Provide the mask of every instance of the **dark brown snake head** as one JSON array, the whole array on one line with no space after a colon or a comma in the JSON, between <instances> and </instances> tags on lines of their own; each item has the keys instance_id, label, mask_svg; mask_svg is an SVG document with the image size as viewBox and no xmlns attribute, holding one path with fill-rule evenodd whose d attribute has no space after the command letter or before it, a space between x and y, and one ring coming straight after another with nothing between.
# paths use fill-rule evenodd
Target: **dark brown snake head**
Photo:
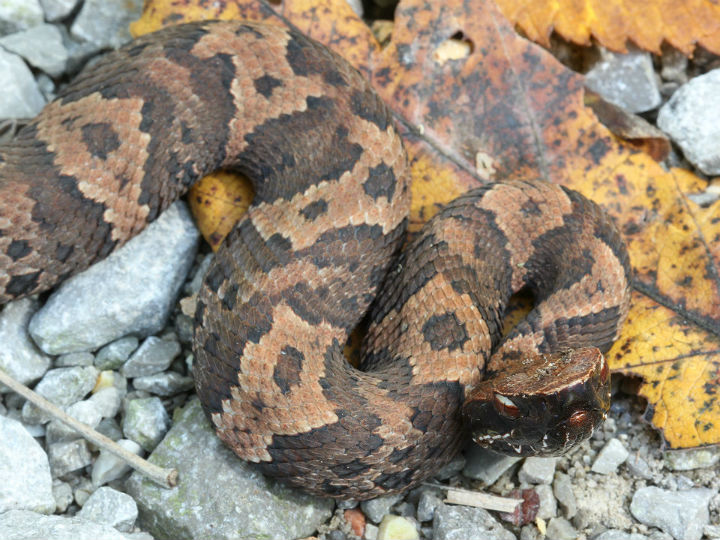
<instances>
[{"instance_id":1,"label":"dark brown snake head","mask_svg":"<svg viewBox=\"0 0 720 540\"><path fill-rule=\"evenodd\" d=\"M590 436L606 417L610 404L610 373L607 363L599 349L591 347L533 357L517 363L516 367L501 376L485 380L470 392L463 407L463 415L469 427L472 438L479 445L500 453L516 456L542 455L546 456L559 455Z\"/></svg>"}]
</instances>

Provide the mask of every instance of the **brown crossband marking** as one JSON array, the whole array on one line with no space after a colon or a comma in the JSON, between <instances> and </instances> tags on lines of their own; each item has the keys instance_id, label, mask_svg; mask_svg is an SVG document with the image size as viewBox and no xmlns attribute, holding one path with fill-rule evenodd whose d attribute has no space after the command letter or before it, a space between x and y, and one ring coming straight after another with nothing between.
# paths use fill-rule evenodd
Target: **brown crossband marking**
<instances>
[{"instance_id":1,"label":"brown crossband marking","mask_svg":"<svg viewBox=\"0 0 720 540\"><path fill-rule=\"evenodd\" d=\"M465 441L464 414L478 443L511 453L552 455L590 434L608 407L608 370L600 351L608 348L628 312L629 265L623 241L601 209L574 192L546 183L509 181L472 190L444 207L401 252L410 203L408 162L389 111L360 74L333 52L294 31L255 23L199 22L161 30L108 55L86 70L9 143L0 147L0 303L48 289L112 251L142 229L200 177L221 168L243 171L252 181L256 199L217 252L198 295L193 343L196 391L220 438L239 456L262 470L314 494L363 500L416 486L453 458ZM504 342L500 342L501 320L510 295L524 286L533 290L539 304ZM363 349L365 372L347 364L341 347L372 305Z\"/></svg>"}]
</instances>

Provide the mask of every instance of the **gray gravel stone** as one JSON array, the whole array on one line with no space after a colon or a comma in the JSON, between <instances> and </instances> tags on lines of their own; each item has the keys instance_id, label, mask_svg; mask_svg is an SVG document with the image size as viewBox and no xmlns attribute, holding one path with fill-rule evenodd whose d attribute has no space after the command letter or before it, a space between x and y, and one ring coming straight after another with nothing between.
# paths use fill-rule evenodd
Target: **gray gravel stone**
<instances>
[{"instance_id":1,"label":"gray gravel stone","mask_svg":"<svg viewBox=\"0 0 720 540\"><path fill-rule=\"evenodd\" d=\"M19 510L14 510L0 515L0 537L4 540L99 540L128 540L124 535L112 527L75 517L48 516L29 511Z\"/></svg>"},{"instance_id":2,"label":"gray gravel stone","mask_svg":"<svg viewBox=\"0 0 720 540\"><path fill-rule=\"evenodd\" d=\"M55 500L52 493L52 482L47 455L37 442L27 431L20 422L0 415L0 513L13 509L24 509L47 513L55 512Z\"/></svg>"},{"instance_id":3,"label":"gray gravel stone","mask_svg":"<svg viewBox=\"0 0 720 540\"><path fill-rule=\"evenodd\" d=\"M501 455L482 448L476 445L472 445L465 451L466 465L463 471L463 475L469 478L483 481L485 485L492 485L501 475L515 464L522 459L516 457Z\"/></svg>"},{"instance_id":4,"label":"gray gravel stone","mask_svg":"<svg viewBox=\"0 0 720 540\"><path fill-rule=\"evenodd\" d=\"M0 48L0 94L2 98L0 102L0 119L11 118L32 118L38 114L45 104L45 100L29 68L19 56Z\"/></svg>"},{"instance_id":5,"label":"gray gravel stone","mask_svg":"<svg viewBox=\"0 0 720 540\"><path fill-rule=\"evenodd\" d=\"M159 538L204 538L211 529L214 539L247 538L288 539L310 535L331 516L333 500L312 497L265 477L248 464L239 459L218 439L204 414L198 401L194 399L177 415L174 426L152 455L150 461L162 466L176 467L179 472L179 486L170 490L163 489L135 473L126 484L127 492L134 497L140 509L139 526Z\"/></svg>"},{"instance_id":6,"label":"gray gravel stone","mask_svg":"<svg viewBox=\"0 0 720 540\"><path fill-rule=\"evenodd\" d=\"M118 368L124 364L133 352L138 348L139 342L138 338L133 336L129 336L117 340L105 346L97 352L95 359L95 366L102 370L113 370Z\"/></svg>"},{"instance_id":7,"label":"gray gravel stone","mask_svg":"<svg viewBox=\"0 0 720 540\"><path fill-rule=\"evenodd\" d=\"M53 24L41 24L28 29L0 38L0 47L5 49L22 57L31 65L54 77L60 76L65 70L68 58L68 53L64 46L61 31Z\"/></svg>"},{"instance_id":8,"label":"gray gravel stone","mask_svg":"<svg viewBox=\"0 0 720 540\"><path fill-rule=\"evenodd\" d=\"M547 525L546 538L554 540L576 540L578 536L578 532L567 519L559 517L557 518L550 519Z\"/></svg>"},{"instance_id":9,"label":"gray gravel stone","mask_svg":"<svg viewBox=\"0 0 720 540\"><path fill-rule=\"evenodd\" d=\"M99 373L95 366L60 368L49 370L37 384L33 390L53 403L63 408L79 401L91 391L95 385ZM51 420L51 416L41 411L30 402L26 402L23 406L22 413L23 418L26 422L35 424L46 423Z\"/></svg>"},{"instance_id":10,"label":"gray gravel stone","mask_svg":"<svg viewBox=\"0 0 720 540\"><path fill-rule=\"evenodd\" d=\"M194 386L194 382L191 377L181 375L175 372L164 372L133 379L133 386L138 390L143 390L155 395L162 396L172 396L184 391L191 390Z\"/></svg>"},{"instance_id":11,"label":"gray gravel stone","mask_svg":"<svg viewBox=\"0 0 720 540\"><path fill-rule=\"evenodd\" d=\"M616 438L611 438L604 446L598 454L591 468L592 471L599 474L609 474L615 472L620 465L625 462L628 457L629 453L623 444Z\"/></svg>"},{"instance_id":12,"label":"gray gravel stone","mask_svg":"<svg viewBox=\"0 0 720 540\"><path fill-rule=\"evenodd\" d=\"M389 495L391 496L377 497L377 498L361 502L361 508L363 512L370 521L377 524L381 522L384 516L389 513L391 507L404 497L401 495Z\"/></svg>"},{"instance_id":13,"label":"gray gravel stone","mask_svg":"<svg viewBox=\"0 0 720 540\"><path fill-rule=\"evenodd\" d=\"M709 523L709 516L708 503L717 491L705 488L699 488L681 491L673 492L650 486L638 489L633 496L630 508L632 515L642 523L660 528L677 540L699 540L703 533L703 527Z\"/></svg>"},{"instance_id":14,"label":"gray gravel stone","mask_svg":"<svg viewBox=\"0 0 720 540\"><path fill-rule=\"evenodd\" d=\"M57 21L65 17L70 14L77 4L79 0L39 0L45 14L45 19L49 21Z\"/></svg>"},{"instance_id":15,"label":"gray gravel stone","mask_svg":"<svg viewBox=\"0 0 720 540\"><path fill-rule=\"evenodd\" d=\"M170 419L160 399L156 397L134 399L127 401L122 427L125 436L141 445L146 451L152 451L162 439L170 426Z\"/></svg>"},{"instance_id":16,"label":"gray gravel stone","mask_svg":"<svg viewBox=\"0 0 720 540\"><path fill-rule=\"evenodd\" d=\"M664 452L663 456L666 466L673 471L684 471L715 466L720 460L720 447L709 447L686 450L677 450Z\"/></svg>"},{"instance_id":17,"label":"gray gravel stone","mask_svg":"<svg viewBox=\"0 0 720 540\"><path fill-rule=\"evenodd\" d=\"M661 97L650 54L637 50L632 50L624 55L602 50L602 57L585 76L586 85L591 89L599 94L606 100L634 113L648 111L660 105Z\"/></svg>"},{"instance_id":18,"label":"gray gravel stone","mask_svg":"<svg viewBox=\"0 0 720 540\"><path fill-rule=\"evenodd\" d=\"M594 538L594 540L647 540L647 537L641 534L633 533L628 533L620 530L614 529L610 529L603 532Z\"/></svg>"},{"instance_id":19,"label":"gray gravel stone","mask_svg":"<svg viewBox=\"0 0 720 540\"><path fill-rule=\"evenodd\" d=\"M433 520L433 540L466 540L470 538L481 538L485 540L516 540L515 535L502 527L500 523L485 509L460 506L442 505L436 509L435 516Z\"/></svg>"},{"instance_id":20,"label":"gray gravel stone","mask_svg":"<svg viewBox=\"0 0 720 540\"><path fill-rule=\"evenodd\" d=\"M93 485L99 486L120 478L130 471L130 466L124 461L117 457L113 454L105 450L101 450L99 455L93 464L91 476ZM116 441L120 446L137 455L142 455L142 449L140 445L134 441L127 439L121 439Z\"/></svg>"},{"instance_id":21,"label":"gray gravel stone","mask_svg":"<svg viewBox=\"0 0 720 540\"><path fill-rule=\"evenodd\" d=\"M142 13L143 0L84 0L82 8L75 19L71 27L71 33L75 38L91 42L99 49L108 48L117 48L132 39L127 25L139 18Z\"/></svg>"},{"instance_id":22,"label":"gray gravel stone","mask_svg":"<svg viewBox=\"0 0 720 540\"><path fill-rule=\"evenodd\" d=\"M118 413L125 393L116 387L107 387L98 391L90 397L87 401L93 405L102 418L112 418Z\"/></svg>"},{"instance_id":23,"label":"gray gravel stone","mask_svg":"<svg viewBox=\"0 0 720 540\"><path fill-rule=\"evenodd\" d=\"M62 355L55 360L55 367L89 366L94 364L94 357L92 353L86 352L79 352L75 353L70 353Z\"/></svg>"},{"instance_id":24,"label":"gray gravel stone","mask_svg":"<svg viewBox=\"0 0 720 540\"><path fill-rule=\"evenodd\" d=\"M174 358L178 356L181 350L180 345L175 339L162 339L155 336L151 336L146 339L121 368L120 371L124 376L129 378L146 376L158 373L167 369Z\"/></svg>"},{"instance_id":25,"label":"gray gravel stone","mask_svg":"<svg viewBox=\"0 0 720 540\"><path fill-rule=\"evenodd\" d=\"M553 493L560 504L562 508L566 518L571 519L570 518L574 517L577 511L577 504L570 477L566 474L557 472L553 484Z\"/></svg>"},{"instance_id":26,"label":"gray gravel stone","mask_svg":"<svg viewBox=\"0 0 720 540\"><path fill-rule=\"evenodd\" d=\"M538 457L527 457L524 461L518 473L518 479L522 482L532 484L549 484L553 481L557 459L553 457L548 458Z\"/></svg>"},{"instance_id":27,"label":"gray gravel stone","mask_svg":"<svg viewBox=\"0 0 720 540\"><path fill-rule=\"evenodd\" d=\"M50 367L51 359L36 347L29 337L27 327L30 319L38 307L38 302L29 298L24 298L5 305L4 309L0 313L0 368L21 383L28 385L41 378ZM7 388L2 386L2 391L7 392Z\"/></svg>"},{"instance_id":28,"label":"gray gravel stone","mask_svg":"<svg viewBox=\"0 0 720 540\"><path fill-rule=\"evenodd\" d=\"M43 12L38 0L3 0L0 4L0 35L5 35L43 23Z\"/></svg>"},{"instance_id":29,"label":"gray gravel stone","mask_svg":"<svg viewBox=\"0 0 720 540\"><path fill-rule=\"evenodd\" d=\"M448 463L442 467L434 474L434 478L440 481L446 480L453 477L465 468L466 464L466 458L462 455L457 455Z\"/></svg>"},{"instance_id":30,"label":"gray gravel stone","mask_svg":"<svg viewBox=\"0 0 720 540\"><path fill-rule=\"evenodd\" d=\"M557 502L553 494L553 490L551 486L547 484L539 484L534 489L539 498L539 507L537 517L545 520L555 517L557 514Z\"/></svg>"},{"instance_id":31,"label":"gray gravel stone","mask_svg":"<svg viewBox=\"0 0 720 540\"><path fill-rule=\"evenodd\" d=\"M433 519L436 508L445 503L443 503L438 491L431 489L425 489L419 498L416 517L420 522L429 521Z\"/></svg>"},{"instance_id":32,"label":"gray gravel stone","mask_svg":"<svg viewBox=\"0 0 720 540\"><path fill-rule=\"evenodd\" d=\"M56 354L95 349L127 334L146 335L157 333L165 326L177 295L193 260L199 237L185 204L177 201L142 233L131 240L122 248L84 272L65 281L29 323L30 333L41 348L50 354Z\"/></svg>"},{"instance_id":33,"label":"gray gravel stone","mask_svg":"<svg viewBox=\"0 0 720 540\"><path fill-rule=\"evenodd\" d=\"M92 459L88 448L87 443L84 439L80 439L71 441L55 443L48 445L48 456L53 478L60 478L68 473L79 470L91 463Z\"/></svg>"},{"instance_id":34,"label":"gray gravel stone","mask_svg":"<svg viewBox=\"0 0 720 540\"><path fill-rule=\"evenodd\" d=\"M658 126L664 131L681 147L686 158L707 175L720 175L720 145L716 144L720 137L720 69L715 69L693 79L679 88L665 105L661 106L657 119Z\"/></svg>"},{"instance_id":35,"label":"gray gravel stone","mask_svg":"<svg viewBox=\"0 0 720 540\"><path fill-rule=\"evenodd\" d=\"M67 482L59 481L54 481L52 488L52 492L56 505L55 513L64 513L73 501L73 495L71 486Z\"/></svg>"},{"instance_id":36,"label":"gray gravel stone","mask_svg":"<svg viewBox=\"0 0 720 540\"><path fill-rule=\"evenodd\" d=\"M100 487L91 495L78 513L77 517L98 523L109 525L122 532L128 532L132 530L138 515L138 509L136 504L132 497L126 494L109 487Z\"/></svg>"},{"instance_id":37,"label":"gray gravel stone","mask_svg":"<svg viewBox=\"0 0 720 540\"><path fill-rule=\"evenodd\" d=\"M66 408L66 413L70 416L94 429L101 421L102 415L95 404L88 400L84 400L75 403ZM58 442L65 442L75 440L82 437L79 433L58 420L54 419L48 425L46 431L46 444L52 444Z\"/></svg>"},{"instance_id":38,"label":"gray gravel stone","mask_svg":"<svg viewBox=\"0 0 720 540\"><path fill-rule=\"evenodd\" d=\"M651 479L653 475L650 466L647 461L637 454L633 453L628 456L628 458L625 463L627 470L634 476L645 479Z\"/></svg>"}]
</instances>

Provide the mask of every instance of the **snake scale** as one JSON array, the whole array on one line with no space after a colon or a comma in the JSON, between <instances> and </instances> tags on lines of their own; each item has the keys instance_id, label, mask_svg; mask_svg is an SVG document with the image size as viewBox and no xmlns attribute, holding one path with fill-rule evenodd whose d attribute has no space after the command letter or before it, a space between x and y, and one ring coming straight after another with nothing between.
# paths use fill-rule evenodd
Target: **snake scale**
<instances>
[{"instance_id":1,"label":"snake scale","mask_svg":"<svg viewBox=\"0 0 720 540\"><path fill-rule=\"evenodd\" d=\"M136 40L84 71L0 152L0 303L46 290L102 258L137 233L202 176L220 168L239 170L251 179L256 194L252 206L223 243L205 277L195 315L194 351L196 391L220 438L243 459L259 464L262 471L319 495L362 499L403 490L419 483L452 458L464 444L463 415L478 443L517 455L557 453L588 435L606 414L609 371L602 354L615 340L628 309L629 260L623 243L610 219L593 203L571 190L543 182L506 181L474 189L448 205L402 250L410 200L408 161L389 111L361 75L337 55L293 30L253 23L202 22L168 28ZM501 318L511 294L526 287L535 295L536 308L501 341ZM363 346L362 371L350 366L341 353L349 334L368 311L369 328Z\"/></svg>"}]
</instances>

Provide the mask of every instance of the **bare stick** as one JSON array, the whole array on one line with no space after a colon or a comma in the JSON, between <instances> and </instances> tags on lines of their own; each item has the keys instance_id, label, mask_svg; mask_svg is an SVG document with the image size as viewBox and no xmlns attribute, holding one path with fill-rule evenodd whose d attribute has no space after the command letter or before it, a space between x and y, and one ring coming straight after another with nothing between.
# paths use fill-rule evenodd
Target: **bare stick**
<instances>
[{"instance_id":1,"label":"bare stick","mask_svg":"<svg viewBox=\"0 0 720 540\"><path fill-rule=\"evenodd\" d=\"M444 502L468 506L478 507L501 512L512 513L518 505L523 502L523 499L507 498L474 491L431 483L424 483L424 485L435 487L447 490L447 496Z\"/></svg>"},{"instance_id":2,"label":"bare stick","mask_svg":"<svg viewBox=\"0 0 720 540\"><path fill-rule=\"evenodd\" d=\"M87 440L99 447L113 454L125 462L131 467L162 487L171 488L177 486L178 474L176 469L166 469L153 464L127 450L112 440L68 415L58 407L29 388L14 379L2 370L0 370L0 382L35 405L40 409L56 418L64 424L78 432Z\"/></svg>"}]
</instances>

